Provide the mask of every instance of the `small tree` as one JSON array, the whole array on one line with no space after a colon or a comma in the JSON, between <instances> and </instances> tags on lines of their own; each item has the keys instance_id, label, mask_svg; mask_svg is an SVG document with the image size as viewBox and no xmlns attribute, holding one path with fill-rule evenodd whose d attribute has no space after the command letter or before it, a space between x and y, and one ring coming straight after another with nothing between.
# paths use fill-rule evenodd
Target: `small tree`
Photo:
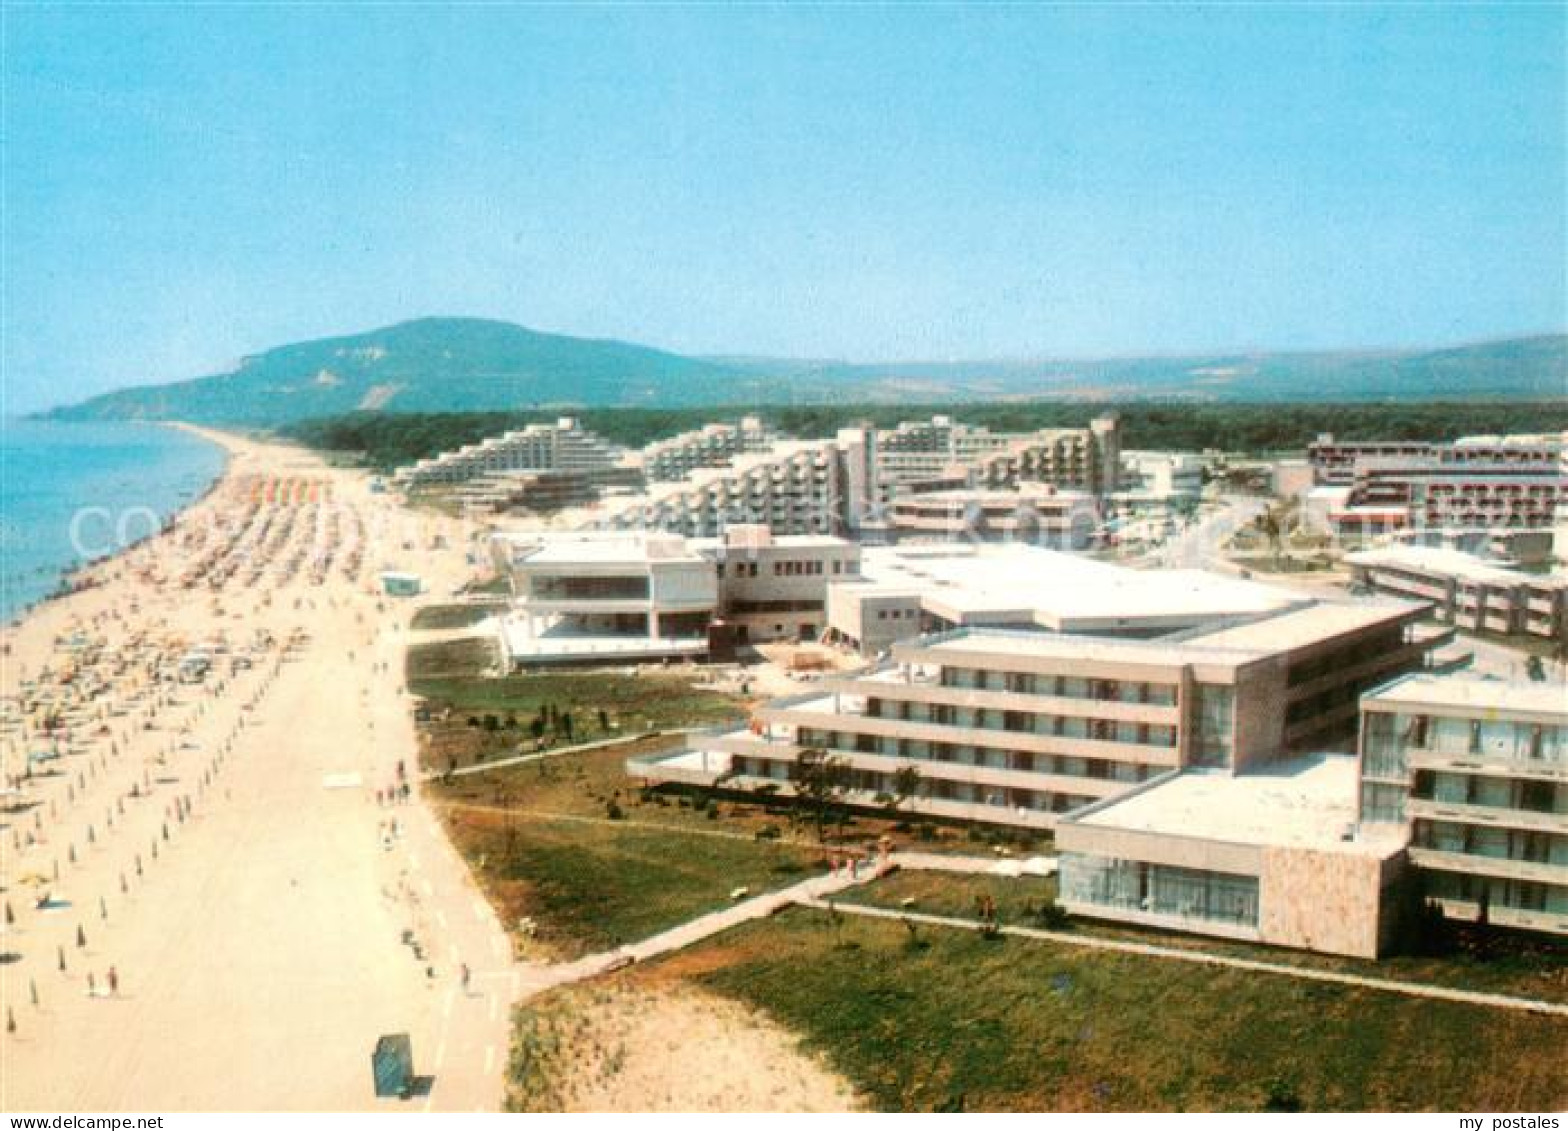
<instances>
[{"instance_id":1,"label":"small tree","mask_svg":"<svg viewBox=\"0 0 1568 1131\"><path fill-rule=\"evenodd\" d=\"M918 793L922 774L917 766L910 764L901 767L893 774L891 798L889 805L890 812L896 813L906 803Z\"/></svg>"},{"instance_id":2,"label":"small tree","mask_svg":"<svg viewBox=\"0 0 1568 1131\"><path fill-rule=\"evenodd\" d=\"M791 769L791 781L797 796L815 821L818 833L819 843L825 843L827 826L850 784L850 768L846 761L821 748L809 748L802 751Z\"/></svg>"}]
</instances>

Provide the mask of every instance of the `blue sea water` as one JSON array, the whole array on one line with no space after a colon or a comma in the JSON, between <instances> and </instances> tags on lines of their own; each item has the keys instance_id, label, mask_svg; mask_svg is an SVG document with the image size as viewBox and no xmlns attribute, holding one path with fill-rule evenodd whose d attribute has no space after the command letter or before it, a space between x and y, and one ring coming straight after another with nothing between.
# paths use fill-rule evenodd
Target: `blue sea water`
<instances>
[{"instance_id":1,"label":"blue sea water","mask_svg":"<svg viewBox=\"0 0 1568 1131\"><path fill-rule=\"evenodd\" d=\"M66 572L84 562L115 552L153 532L163 520L202 494L222 472L225 459L222 449L185 431L152 424L91 423L67 424L5 418L0 421L0 620L9 621L56 590Z\"/></svg>"}]
</instances>

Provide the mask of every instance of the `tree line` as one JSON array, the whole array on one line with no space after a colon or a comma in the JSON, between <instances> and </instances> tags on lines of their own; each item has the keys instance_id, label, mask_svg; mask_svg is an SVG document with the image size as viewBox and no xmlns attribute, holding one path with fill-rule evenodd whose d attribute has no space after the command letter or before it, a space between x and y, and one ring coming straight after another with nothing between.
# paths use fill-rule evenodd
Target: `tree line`
<instances>
[{"instance_id":1,"label":"tree line","mask_svg":"<svg viewBox=\"0 0 1568 1131\"><path fill-rule=\"evenodd\" d=\"M1137 402L1099 404L1051 401L986 403L862 404L673 408L594 408L575 412L585 428L632 448L716 421L734 421L751 412L788 435L809 438L829 436L841 427L862 422L884 427L941 414L998 431L1025 431L1053 427L1084 427L1093 416L1112 410L1122 417L1124 447L1181 450L1213 449L1252 454L1303 450L1319 433L1330 432L1340 439L1449 440L1467 435L1568 430L1568 398L1543 402L1476 401L1371 403L1213 404ZM557 412L510 412L396 413L361 412L307 420L282 427L277 433L313 448L350 457L370 468L385 471L529 424L556 420Z\"/></svg>"}]
</instances>

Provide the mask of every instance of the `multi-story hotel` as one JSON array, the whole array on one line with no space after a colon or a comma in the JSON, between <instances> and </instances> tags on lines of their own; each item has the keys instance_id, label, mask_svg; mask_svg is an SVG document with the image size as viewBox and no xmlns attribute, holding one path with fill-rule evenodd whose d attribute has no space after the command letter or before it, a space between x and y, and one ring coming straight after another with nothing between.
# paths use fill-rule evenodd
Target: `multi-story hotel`
<instances>
[{"instance_id":1,"label":"multi-story hotel","mask_svg":"<svg viewBox=\"0 0 1568 1131\"><path fill-rule=\"evenodd\" d=\"M968 486L1012 488L1022 483L1037 483L1099 495L1117 489L1121 432L1117 416L1107 413L1084 428L1050 429L1027 433L996 433L982 426L966 425L943 415L924 421L905 422L877 434L879 477L887 497L896 499L910 483L960 476Z\"/></svg>"},{"instance_id":2,"label":"multi-story hotel","mask_svg":"<svg viewBox=\"0 0 1568 1131\"><path fill-rule=\"evenodd\" d=\"M757 416L746 416L737 424L715 423L646 445L633 459L649 483L680 481L699 469L724 467L743 454L765 452L783 439L777 432L765 426Z\"/></svg>"},{"instance_id":3,"label":"multi-story hotel","mask_svg":"<svg viewBox=\"0 0 1568 1131\"><path fill-rule=\"evenodd\" d=\"M562 417L554 423L537 423L419 461L394 473L393 483L406 490L463 483L476 478L507 472L552 471L588 473L613 470L624 459L625 450L582 428L576 418Z\"/></svg>"},{"instance_id":4,"label":"multi-story hotel","mask_svg":"<svg viewBox=\"0 0 1568 1131\"><path fill-rule=\"evenodd\" d=\"M975 485L992 488L1013 487L1028 483L1043 483L1100 495L1113 493L1119 488L1121 473L1120 430L1118 418L1114 414L1094 418L1087 429L1065 429L1045 430L980 458L974 466Z\"/></svg>"},{"instance_id":5,"label":"multi-story hotel","mask_svg":"<svg viewBox=\"0 0 1568 1131\"><path fill-rule=\"evenodd\" d=\"M971 538L986 541L1017 541L1063 549L1082 549L1089 545L1100 523L1096 497L1085 492L1062 490L1041 484L1016 490L958 489L899 494L888 509L889 532L900 541L948 541Z\"/></svg>"},{"instance_id":6,"label":"multi-story hotel","mask_svg":"<svg viewBox=\"0 0 1568 1131\"><path fill-rule=\"evenodd\" d=\"M617 500L585 520L588 527L615 530L657 530L697 537L717 537L731 524L763 524L778 535L851 533L859 531L871 517L877 491L875 431L864 428L845 428L832 440L782 442L763 452L743 454L724 467L698 469L682 481L653 484L645 494Z\"/></svg>"},{"instance_id":7,"label":"multi-story hotel","mask_svg":"<svg viewBox=\"0 0 1568 1131\"><path fill-rule=\"evenodd\" d=\"M1544 529L1552 527L1568 500L1568 437L1561 433L1536 436L1474 437L1449 443L1339 444L1325 436L1308 449L1329 529L1338 537L1351 539L1371 537L1403 529L1459 529L1463 530Z\"/></svg>"},{"instance_id":8,"label":"multi-story hotel","mask_svg":"<svg viewBox=\"0 0 1568 1131\"><path fill-rule=\"evenodd\" d=\"M1359 820L1368 826L1391 826L1409 834L1409 860L1424 874L1425 895L1439 902L1448 916L1568 935L1568 698L1561 683L1508 683L1478 679L1411 676L1384 687L1362 699Z\"/></svg>"},{"instance_id":9,"label":"multi-story hotel","mask_svg":"<svg viewBox=\"0 0 1568 1131\"><path fill-rule=\"evenodd\" d=\"M908 766L919 771L919 788L908 801L910 810L952 818L1047 829L1071 809L1124 792L1166 771L1192 767L1238 770L1343 739L1350 750L1360 693L1397 674L1418 669L1437 640L1414 629L1421 607L1401 602L1285 601L1258 613L1259 594L1233 581L1244 615L1215 613L1209 626L1154 640L1073 634L1070 619L1062 631L961 628L892 644L891 663L758 708L747 728L695 737L683 754L634 762L632 772L651 781L703 782L738 789L787 789L802 750L824 749L845 759L853 777L851 800L865 805L894 792L896 773ZM1050 551L1039 550L1034 594L1013 593L1013 606L1073 604L1052 589ZM1128 617L1122 631L1147 633L1179 609L1158 610L1149 603L1143 625ZM850 583L829 586L830 615L838 591L858 587Z\"/></svg>"},{"instance_id":10,"label":"multi-story hotel","mask_svg":"<svg viewBox=\"0 0 1568 1131\"><path fill-rule=\"evenodd\" d=\"M1530 573L1500 566L1459 550L1420 546L1394 546L1346 554L1344 560L1356 582L1378 592L1432 602L1435 618L1461 628L1504 635L1522 635L1562 641L1568 638L1568 576L1561 573Z\"/></svg>"}]
</instances>

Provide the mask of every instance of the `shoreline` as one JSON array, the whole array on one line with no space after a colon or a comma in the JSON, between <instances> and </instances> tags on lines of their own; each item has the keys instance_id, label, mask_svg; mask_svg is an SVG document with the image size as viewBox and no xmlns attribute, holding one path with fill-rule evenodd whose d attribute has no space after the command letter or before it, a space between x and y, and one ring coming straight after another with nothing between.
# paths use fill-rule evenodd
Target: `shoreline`
<instances>
[{"instance_id":1,"label":"shoreline","mask_svg":"<svg viewBox=\"0 0 1568 1131\"><path fill-rule=\"evenodd\" d=\"M185 515L205 502L220 488L233 466L234 450L230 434L177 421L115 421L115 425L134 425L162 429L189 435L216 449L220 458L219 465L204 487L188 498L180 500L165 513L159 514L159 527L101 555L53 567L57 575L54 586L40 596L20 604L0 619L0 635L20 628L29 617L61 601L98 586L89 576L94 571L168 533ZM46 422L66 426L73 422Z\"/></svg>"},{"instance_id":2,"label":"shoreline","mask_svg":"<svg viewBox=\"0 0 1568 1131\"><path fill-rule=\"evenodd\" d=\"M94 583L36 606L0 631L0 758L5 770L0 877L8 897L0 988L15 1017L5 1043L0 1105L8 1110L380 1110L364 1062L379 1033L410 1032L426 1068L439 1049L451 1055L426 1103L446 1110L498 1109L506 1058L483 1053L506 1048L514 974L504 933L417 791L395 808L382 801L418 754L402 664L411 605L386 600L374 581L385 559L450 585L466 570L460 553L435 555L397 536L407 518L394 501L370 492L366 473L332 467L302 450L201 429L226 454L222 473L155 533L88 566L80 576ZM484 993L457 994L457 967L471 966ZM403 938L419 938L425 957L417 962Z\"/></svg>"}]
</instances>

